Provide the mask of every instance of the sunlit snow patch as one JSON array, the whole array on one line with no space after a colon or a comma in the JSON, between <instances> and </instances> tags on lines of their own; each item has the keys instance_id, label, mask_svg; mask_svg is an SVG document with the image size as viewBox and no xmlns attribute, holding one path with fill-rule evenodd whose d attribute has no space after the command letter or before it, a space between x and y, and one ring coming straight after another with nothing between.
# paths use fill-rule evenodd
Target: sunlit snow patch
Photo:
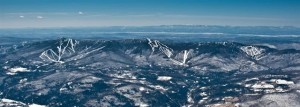
<instances>
[{"instance_id":1,"label":"sunlit snow patch","mask_svg":"<svg viewBox=\"0 0 300 107\"><path fill-rule=\"evenodd\" d=\"M252 87L252 88L259 89L273 88L275 88L274 85L265 83L256 83L258 84L254 84Z\"/></svg>"},{"instance_id":2,"label":"sunlit snow patch","mask_svg":"<svg viewBox=\"0 0 300 107\"><path fill-rule=\"evenodd\" d=\"M9 99L6 99L4 98L0 100L0 106L23 106L27 104L21 102Z\"/></svg>"},{"instance_id":3,"label":"sunlit snow patch","mask_svg":"<svg viewBox=\"0 0 300 107\"><path fill-rule=\"evenodd\" d=\"M149 107L149 105L147 104L142 103L138 105L140 106L138 107Z\"/></svg>"},{"instance_id":4,"label":"sunlit snow patch","mask_svg":"<svg viewBox=\"0 0 300 107\"><path fill-rule=\"evenodd\" d=\"M140 91L144 91L146 89L144 87L140 87L139 89Z\"/></svg>"},{"instance_id":5,"label":"sunlit snow patch","mask_svg":"<svg viewBox=\"0 0 300 107\"><path fill-rule=\"evenodd\" d=\"M272 79L271 82L275 82L277 84L290 85L294 84L294 82L293 81L289 81L280 79Z\"/></svg>"},{"instance_id":6,"label":"sunlit snow patch","mask_svg":"<svg viewBox=\"0 0 300 107\"><path fill-rule=\"evenodd\" d=\"M29 107L48 107L44 105L34 104L30 104Z\"/></svg>"},{"instance_id":7,"label":"sunlit snow patch","mask_svg":"<svg viewBox=\"0 0 300 107\"><path fill-rule=\"evenodd\" d=\"M172 77L166 76L160 76L156 79L160 81L168 81L172 79Z\"/></svg>"},{"instance_id":8,"label":"sunlit snow patch","mask_svg":"<svg viewBox=\"0 0 300 107\"><path fill-rule=\"evenodd\" d=\"M0 106L3 107L48 107L44 105L35 104L34 103L32 104L26 104L22 102L9 99L8 99L2 98L4 99L0 99Z\"/></svg>"},{"instance_id":9,"label":"sunlit snow patch","mask_svg":"<svg viewBox=\"0 0 300 107\"><path fill-rule=\"evenodd\" d=\"M26 68L20 67L15 67L13 68L8 69L8 72L6 74L10 75L14 75L18 72L27 72L31 71Z\"/></svg>"}]
</instances>

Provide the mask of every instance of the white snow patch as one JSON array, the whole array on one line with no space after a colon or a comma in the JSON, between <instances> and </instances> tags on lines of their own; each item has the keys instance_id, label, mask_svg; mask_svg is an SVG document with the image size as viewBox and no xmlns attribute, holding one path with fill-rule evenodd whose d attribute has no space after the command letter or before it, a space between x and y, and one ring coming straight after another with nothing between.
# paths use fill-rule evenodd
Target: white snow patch
<instances>
[{"instance_id":1,"label":"white snow patch","mask_svg":"<svg viewBox=\"0 0 300 107\"><path fill-rule=\"evenodd\" d=\"M166 91L169 89L163 88L165 87L158 85L154 85L156 86L151 86L157 90Z\"/></svg>"},{"instance_id":2,"label":"white snow patch","mask_svg":"<svg viewBox=\"0 0 300 107\"><path fill-rule=\"evenodd\" d=\"M25 79L22 79L18 82L21 83L25 83L27 80L27 78L23 78Z\"/></svg>"},{"instance_id":3,"label":"white snow patch","mask_svg":"<svg viewBox=\"0 0 300 107\"><path fill-rule=\"evenodd\" d=\"M200 96L205 97L203 96L207 96L207 93L206 92L202 92L201 91Z\"/></svg>"},{"instance_id":4,"label":"white snow patch","mask_svg":"<svg viewBox=\"0 0 300 107\"><path fill-rule=\"evenodd\" d=\"M278 48L274 45L268 44L258 44L256 45L266 46L270 48L276 49Z\"/></svg>"},{"instance_id":5,"label":"white snow patch","mask_svg":"<svg viewBox=\"0 0 300 107\"><path fill-rule=\"evenodd\" d=\"M19 102L14 100L8 99L2 98L4 99L1 99L2 102L11 103L12 103Z\"/></svg>"},{"instance_id":6,"label":"white snow patch","mask_svg":"<svg viewBox=\"0 0 300 107\"><path fill-rule=\"evenodd\" d=\"M158 76L157 80L162 81L168 81L172 79L172 77L168 76Z\"/></svg>"},{"instance_id":7,"label":"white snow patch","mask_svg":"<svg viewBox=\"0 0 300 107\"><path fill-rule=\"evenodd\" d=\"M20 67L15 67L13 68L8 69L8 72L6 74L10 75L14 75L18 72L27 72L31 71L26 68Z\"/></svg>"},{"instance_id":8,"label":"white snow patch","mask_svg":"<svg viewBox=\"0 0 300 107\"><path fill-rule=\"evenodd\" d=\"M44 105L34 104L30 104L29 107L48 107Z\"/></svg>"},{"instance_id":9,"label":"white snow patch","mask_svg":"<svg viewBox=\"0 0 300 107\"><path fill-rule=\"evenodd\" d=\"M140 87L139 90L141 91L145 91L145 88L144 87Z\"/></svg>"},{"instance_id":10,"label":"white snow patch","mask_svg":"<svg viewBox=\"0 0 300 107\"><path fill-rule=\"evenodd\" d=\"M245 87L251 87L251 84L245 84Z\"/></svg>"},{"instance_id":11,"label":"white snow patch","mask_svg":"<svg viewBox=\"0 0 300 107\"><path fill-rule=\"evenodd\" d=\"M15 68L10 68L9 71L12 72L25 72L30 71L26 68L20 67L13 67Z\"/></svg>"},{"instance_id":12,"label":"white snow patch","mask_svg":"<svg viewBox=\"0 0 300 107\"><path fill-rule=\"evenodd\" d=\"M252 78L248 79L248 78L245 80L246 82L254 80L257 81L260 79L258 78Z\"/></svg>"},{"instance_id":13,"label":"white snow patch","mask_svg":"<svg viewBox=\"0 0 300 107\"><path fill-rule=\"evenodd\" d=\"M277 83L275 84L280 84L291 85L295 83L293 81L289 81L280 79L273 79L270 81Z\"/></svg>"},{"instance_id":14,"label":"white snow patch","mask_svg":"<svg viewBox=\"0 0 300 107\"><path fill-rule=\"evenodd\" d=\"M263 84L257 83L259 84L255 84L251 87L257 89L261 89L274 88L274 85L270 84L265 84L267 83Z\"/></svg>"},{"instance_id":15,"label":"white snow patch","mask_svg":"<svg viewBox=\"0 0 300 107\"><path fill-rule=\"evenodd\" d=\"M60 88L59 91L62 92L67 90L69 89L62 87L64 88Z\"/></svg>"},{"instance_id":16,"label":"white snow patch","mask_svg":"<svg viewBox=\"0 0 300 107\"><path fill-rule=\"evenodd\" d=\"M0 105L1 106L6 106L11 107L9 106L15 107L19 107L27 105L26 104L22 102L9 99L7 99L3 98L2 100L1 98Z\"/></svg>"},{"instance_id":17,"label":"white snow patch","mask_svg":"<svg viewBox=\"0 0 300 107\"><path fill-rule=\"evenodd\" d=\"M138 106L143 107L148 107L150 105L142 103Z\"/></svg>"},{"instance_id":18,"label":"white snow patch","mask_svg":"<svg viewBox=\"0 0 300 107\"><path fill-rule=\"evenodd\" d=\"M2 107L3 106L7 107L5 106L12 107L10 106L15 107L25 107L23 106L28 107L26 106L31 107L48 107L44 105L34 104L35 103L31 104L28 105L22 102L9 99L6 99L4 98L0 100L0 106Z\"/></svg>"}]
</instances>

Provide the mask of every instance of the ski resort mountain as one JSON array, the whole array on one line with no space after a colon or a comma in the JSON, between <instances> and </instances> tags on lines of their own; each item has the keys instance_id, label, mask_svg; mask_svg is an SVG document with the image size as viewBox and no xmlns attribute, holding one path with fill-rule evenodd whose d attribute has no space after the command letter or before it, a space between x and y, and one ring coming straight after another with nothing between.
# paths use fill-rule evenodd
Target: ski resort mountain
<instances>
[{"instance_id":1,"label":"ski resort mountain","mask_svg":"<svg viewBox=\"0 0 300 107\"><path fill-rule=\"evenodd\" d=\"M115 40L97 39L81 39L61 38L56 40L34 41L12 46L5 46L1 47L0 59L1 70L0 74L1 94L2 101L0 104L8 105L6 101L11 101L18 102L17 104L25 105L36 104L48 106L154 106L215 106L214 104L229 100L224 100L233 97L239 97L241 105L245 105L249 106L255 104L249 100L270 92L277 94L288 93L298 93L299 89L299 83L298 74L300 63L300 51L295 49L287 49L279 50L262 45L246 44L235 42L175 42L171 40L141 39L119 39ZM280 79L290 84L279 84L269 79ZM265 101L266 97L262 97L261 101ZM238 105L238 103L229 103L233 105ZM300 103L295 100L293 104ZM272 88L265 88L268 86L272 86Z\"/></svg>"},{"instance_id":2,"label":"ski resort mountain","mask_svg":"<svg viewBox=\"0 0 300 107\"><path fill-rule=\"evenodd\" d=\"M100 68L134 67L134 66L143 67L153 66L160 67L174 67L180 69L185 68L196 72L205 71L213 71L217 72L230 71L260 71L274 69L282 69L293 66L299 65L300 60L296 57L300 57L300 51L291 49L287 50L277 50L264 46L248 45L232 42L221 42L199 43L191 42L193 43L176 43L169 41L162 42L157 40L146 39L124 40L75 40L62 38L64 39L46 41L34 43L29 43L22 46L18 47L10 52L5 53L2 58L2 62L6 62L23 61L24 64L37 65L33 63L44 64L49 64L49 66L55 65L58 63L63 63L60 65L79 66L97 66Z\"/></svg>"}]
</instances>

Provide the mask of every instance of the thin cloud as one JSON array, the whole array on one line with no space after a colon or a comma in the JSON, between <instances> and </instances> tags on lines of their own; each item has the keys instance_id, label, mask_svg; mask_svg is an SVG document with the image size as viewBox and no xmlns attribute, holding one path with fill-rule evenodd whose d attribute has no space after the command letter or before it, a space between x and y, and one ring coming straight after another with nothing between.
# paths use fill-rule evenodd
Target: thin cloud
<instances>
[{"instance_id":1,"label":"thin cloud","mask_svg":"<svg viewBox=\"0 0 300 107\"><path fill-rule=\"evenodd\" d=\"M43 19L45 17L41 16L38 16L35 18L39 19Z\"/></svg>"},{"instance_id":2,"label":"thin cloud","mask_svg":"<svg viewBox=\"0 0 300 107\"><path fill-rule=\"evenodd\" d=\"M64 12L14 12L12 13L6 13L4 14L13 15L68 15L72 13Z\"/></svg>"}]
</instances>

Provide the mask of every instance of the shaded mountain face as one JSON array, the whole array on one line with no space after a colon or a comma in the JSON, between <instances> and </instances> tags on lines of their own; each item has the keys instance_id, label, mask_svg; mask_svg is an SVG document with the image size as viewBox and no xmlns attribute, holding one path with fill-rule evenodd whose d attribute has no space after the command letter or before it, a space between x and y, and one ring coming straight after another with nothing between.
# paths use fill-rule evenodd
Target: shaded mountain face
<instances>
[{"instance_id":1,"label":"shaded mountain face","mask_svg":"<svg viewBox=\"0 0 300 107\"><path fill-rule=\"evenodd\" d=\"M252 76L257 76L265 73L269 73L299 70L300 62L300 51L291 49L289 50L277 50L264 46L252 45L248 45L232 42L211 42L201 43L191 42L185 43L147 39L119 40L78 40L64 38L60 39L28 43L12 47L1 47L0 60L1 70L0 75L2 97L13 98L18 101L41 104L51 106L72 106L76 105L87 106L165 106L202 105L214 103L222 100L222 97L229 96L239 96L245 93L252 93L239 82ZM240 76L251 72L256 72L247 77ZM231 89L239 91L227 91Z\"/></svg>"}]
</instances>

